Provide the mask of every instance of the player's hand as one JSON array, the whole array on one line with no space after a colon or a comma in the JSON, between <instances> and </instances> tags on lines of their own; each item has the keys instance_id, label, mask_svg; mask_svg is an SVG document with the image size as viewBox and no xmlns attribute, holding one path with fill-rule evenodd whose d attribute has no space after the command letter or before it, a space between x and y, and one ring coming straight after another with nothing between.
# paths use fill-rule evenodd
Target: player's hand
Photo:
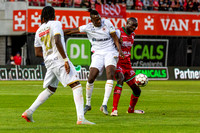
<instances>
[{"instance_id":1,"label":"player's hand","mask_svg":"<svg viewBox=\"0 0 200 133\"><path fill-rule=\"evenodd\" d=\"M119 56L123 58L123 60L125 56L123 52L121 51L123 50L119 50Z\"/></svg>"},{"instance_id":2,"label":"player's hand","mask_svg":"<svg viewBox=\"0 0 200 133\"><path fill-rule=\"evenodd\" d=\"M68 61L65 61L65 69L67 73L68 75L70 71L70 67Z\"/></svg>"}]
</instances>

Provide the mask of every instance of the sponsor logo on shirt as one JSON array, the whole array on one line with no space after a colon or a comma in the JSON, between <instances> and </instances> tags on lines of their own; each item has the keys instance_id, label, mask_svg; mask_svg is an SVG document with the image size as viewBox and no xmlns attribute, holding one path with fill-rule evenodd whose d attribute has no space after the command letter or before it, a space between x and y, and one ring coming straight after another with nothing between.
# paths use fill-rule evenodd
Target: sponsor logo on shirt
<instances>
[{"instance_id":1,"label":"sponsor logo on shirt","mask_svg":"<svg viewBox=\"0 0 200 133\"><path fill-rule=\"evenodd\" d=\"M130 53L131 52L125 51L123 51L124 55L129 55Z\"/></svg>"},{"instance_id":2,"label":"sponsor logo on shirt","mask_svg":"<svg viewBox=\"0 0 200 133\"><path fill-rule=\"evenodd\" d=\"M132 42L126 41L124 41L122 45L122 46L129 47L131 46L132 48Z\"/></svg>"},{"instance_id":3,"label":"sponsor logo on shirt","mask_svg":"<svg viewBox=\"0 0 200 133\"><path fill-rule=\"evenodd\" d=\"M92 38L92 41L106 41L110 39L112 38L101 38L103 39Z\"/></svg>"},{"instance_id":4,"label":"sponsor logo on shirt","mask_svg":"<svg viewBox=\"0 0 200 133\"><path fill-rule=\"evenodd\" d=\"M46 27L46 28L40 30L39 33L39 37L43 36L49 33L50 29L50 27Z\"/></svg>"}]
</instances>

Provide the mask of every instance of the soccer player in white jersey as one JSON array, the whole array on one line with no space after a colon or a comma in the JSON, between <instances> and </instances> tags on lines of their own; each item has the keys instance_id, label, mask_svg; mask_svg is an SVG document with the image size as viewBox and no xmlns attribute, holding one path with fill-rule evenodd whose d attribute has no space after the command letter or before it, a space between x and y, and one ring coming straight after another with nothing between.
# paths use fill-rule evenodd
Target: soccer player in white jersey
<instances>
[{"instance_id":1,"label":"soccer player in white jersey","mask_svg":"<svg viewBox=\"0 0 200 133\"><path fill-rule=\"evenodd\" d=\"M61 23L58 21L54 21L55 17L55 12L54 8L50 6L45 6L42 11L41 20L42 24L37 31L35 37L35 44L34 42L35 52L36 56L43 57L47 70L44 81L43 86L46 89L42 92L39 95L32 105L22 114L22 117L28 122L34 122L32 115L37 108L43 103L52 95L54 94L57 88L59 81L60 81L65 88L68 85L72 88L74 100L76 106L77 116L77 124L94 124L84 118L84 101L82 93L82 87L77 76L77 72L76 72L75 68L68 58L66 52L64 40L64 36Z\"/></svg>"},{"instance_id":2,"label":"soccer player in white jersey","mask_svg":"<svg viewBox=\"0 0 200 133\"><path fill-rule=\"evenodd\" d=\"M109 20L105 19L101 19L100 15L99 14L96 10L92 10L90 13L91 23L78 27L80 28L69 29L63 30L66 35L74 34L75 33L86 32L89 40L92 46L91 50L93 54L92 57L92 61L90 67L90 72L86 86L86 104L84 109L84 113L85 113L90 110L91 110L91 99L92 93L94 86L94 82L97 76L102 74L104 67L106 68L106 72L107 80L105 87L105 92L103 101L102 105L100 109L104 114L108 115L107 107L107 103L113 88L113 81L116 67L118 59L118 55L119 56L125 57L122 51L116 35L114 26L113 25Z\"/></svg>"}]
</instances>

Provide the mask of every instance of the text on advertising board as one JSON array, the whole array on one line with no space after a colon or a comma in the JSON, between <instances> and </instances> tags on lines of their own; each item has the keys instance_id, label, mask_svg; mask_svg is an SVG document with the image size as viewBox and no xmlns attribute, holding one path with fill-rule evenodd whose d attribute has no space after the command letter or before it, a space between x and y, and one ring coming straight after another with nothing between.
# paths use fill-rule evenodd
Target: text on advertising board
<instances>
[{"instance_id":1,"label":"text on advertising board","mask_svg":"<svg viewBox=\"0 0 200 133\"><path fill-rule=\"evenodd\" d=\"M199 14L197 13L190 14L172 13L165 13L155 12L151 13L141 12L126 12L126 18L107 18L114 24L115 28L119 28L126 25L126 19L133 16L138 19L138 27L136 31L137 36L138 35L160 35L167 36L165 35L180 36L199 36L200 27L200 23ZM73 28L79 27L79 26L87 24L90 22L90 17L88 12L84 10L83 11L77 10L61 10L57 9L56 12L56 20L61 21L62 24L64 29ZM40 21L41 9L27 9L25 18L28 18L26 22L28 29L25 30L28 32L36 32L41 23ZM17 19L15 23L13 21L13 26L14 28L16 24L19 24L21 20ZM18 14L19 10L15 10L17 11L13 11L13 13ZM22 29L16 29L16 31L22 31Z\"/></svg>"},{"instance_id":2,"label":"text on advertising board","mask_svg":"<svg viewBox=\"0 0 200 133\"><path fill-rule=\"evenodd\" d=\"M163 40L159 39L155 40L149 39L135 39L134 44L134 46L131 52L131 58L132 66L135 67L162 67L167 66L167 62L168 48L168 40Z\"/></svg>"},{"instance_id":3,"label":"text on advertising board","mask_svg":"<svg viewBox=\"0 0 200 133\"><path fill-rule=\"evenodd\" d=\"M142 73L146 75L148 75L146 76L150 79L148 80L168 80L169 76L168 72L168 68L166 67L133 67L133 68L136 73L136 75L140 73Z\"/></svg>"}]
</instances>

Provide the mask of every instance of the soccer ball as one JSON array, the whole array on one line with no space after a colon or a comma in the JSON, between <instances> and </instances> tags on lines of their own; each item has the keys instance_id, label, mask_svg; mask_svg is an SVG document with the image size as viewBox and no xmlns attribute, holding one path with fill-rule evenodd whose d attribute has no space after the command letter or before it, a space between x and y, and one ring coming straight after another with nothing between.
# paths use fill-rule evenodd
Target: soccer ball
<instances>
[{"instance_id":1,"label":"soccer ball","mask_svg":"<svg viewBox=\"0 0 200 133\"><path fill-rule=\"evenodd\" d=\"M135 80L135 84L140 87L146 86L148 82L148 78L145 74L139 73L141 74L136 75Z\"/></svg>"}]
</instances>

